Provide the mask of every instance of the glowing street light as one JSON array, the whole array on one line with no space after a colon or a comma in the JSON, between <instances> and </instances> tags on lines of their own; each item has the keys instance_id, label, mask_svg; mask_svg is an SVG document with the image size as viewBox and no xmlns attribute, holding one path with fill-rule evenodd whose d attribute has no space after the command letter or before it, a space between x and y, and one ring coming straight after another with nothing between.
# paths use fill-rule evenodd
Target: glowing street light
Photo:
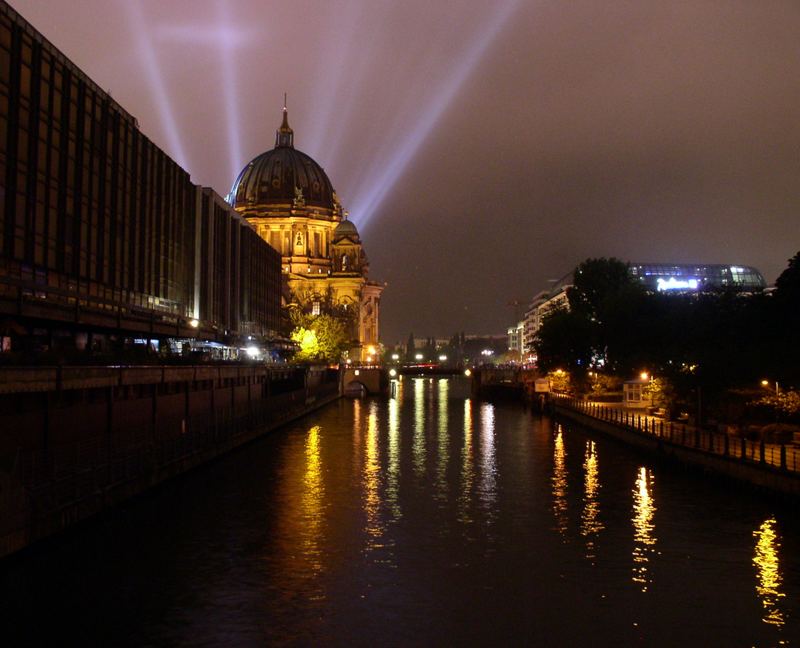
<instances>
[{"instance_id":1,"label":"glowing street light","mask_svg":"<svg viewBox=\"0 0 800 648\"><path fill-rule=\"evenodd\" d=\"M471 370L468 368L464 371L464 375L467 377L470 377L472 374Z\"/></svg>"},{"instance_id":2,"label":"glowing street light","mask_svg":"<svg viewBox=\"0 0 800 648\"><path fill-rule=\"evenodd\" d=\"M394 361L398 361L399 359L399 354L395 353L391 355L391 359Z\"/></svg>"},{"instance_id":3,"label":"glowing street light","mask_svg":"<svg viewBox=\"0 0 800 648\"><path fill-rule=\"evenodd\" d=\"M393 378L397 376L397 370L393 368L389 371L390 378L391 377Z\"/></svg>"},{"instance_id":4,"label":"glowing street light","mask_svg":"<svg viewBox=\"0 0 800 648\"><path fill-rule=\"evenodd\" d=\"M650 377L648 372L646 371L642 371L640 374L640 378L642 381L646 381L649 380Z\"/></svg>"},{"instance_id":5,"label":"glowing street light","mask_svg":"<svg viewBox=\"0 0 800 648\"><path fill-rule=\"evenodd\" d=\"M415 355L415 359L418 360L418 361L423 359L423 355L419 353Z\"/></svg>"},{"instance_id":6,"label":"glowing street light","mask_svg":"<svg viewBox=\"0 0 800 648\"><path fill-rule=\"evenodd\" d=\"M447 356L443 354L439 356L439 361L443 362L447 360Z\"/></svg>"},{"instance_id":7,"label":"glowing street light","mask_svg":"<svg viewBox=\"0 0 800 648\"><path fill-rule=\"evenodd\" d=\"M769 387L770 383L770 381L766 379L761 380L761 385L765 387ZM779 394L779 385L778 381L775 381L775 393L777 397Z\"/></svg>"}]
</instances>

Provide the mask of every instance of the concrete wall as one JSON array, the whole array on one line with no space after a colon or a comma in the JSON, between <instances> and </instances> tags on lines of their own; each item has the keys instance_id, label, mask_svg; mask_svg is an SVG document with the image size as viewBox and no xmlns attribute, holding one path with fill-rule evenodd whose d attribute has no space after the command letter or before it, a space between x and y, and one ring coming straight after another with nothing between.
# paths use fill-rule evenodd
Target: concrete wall
<instances>
[{"instance_id":1,"label":"concrete wall","mask_svg":"<svg viewBox=\"0 0 800 648\"><path fill-rule=\"evenodd\" d=\"M265 367L137 367L133 368L77 368L0 370L0 556L9 554L166 479L191 468L333 400L340 396L339 374L322 369L272 369Z\"/></svg>"}]
</instances>

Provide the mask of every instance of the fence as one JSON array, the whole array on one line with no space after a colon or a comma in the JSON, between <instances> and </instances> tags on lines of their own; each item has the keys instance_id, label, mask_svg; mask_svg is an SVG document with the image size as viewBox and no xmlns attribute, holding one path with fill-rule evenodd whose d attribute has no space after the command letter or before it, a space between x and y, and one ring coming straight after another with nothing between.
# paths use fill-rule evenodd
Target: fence
<instances>
[{"instance_id":1,"label":"fence","mask_svg":"<svg viewBox=\"0 0 800 648\"><path fill-rule=\"evenodd\" d=\"M744 438L705 430L683 424L668 421L652 416L557 394L551 394L557 405L637 433L657 438L663 442L726 458L775 468L795 473L800 472L800 451L793 445L766 443L762 440L748 440Z\"/></svg>"}]
</instances>

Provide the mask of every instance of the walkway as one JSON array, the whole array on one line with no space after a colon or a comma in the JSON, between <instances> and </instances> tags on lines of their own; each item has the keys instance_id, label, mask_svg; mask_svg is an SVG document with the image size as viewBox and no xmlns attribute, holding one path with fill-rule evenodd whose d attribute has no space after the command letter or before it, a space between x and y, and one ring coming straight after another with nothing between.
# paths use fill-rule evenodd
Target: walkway
<instances>
[{"instance_id":1,"label":"walkway","mask_svg":"<svg viewBox=\"0 0 800 648\"><path fill-rule=\"evenodd\" d=\"M561 407L566 407L585 415L601 420L638 433L661 439L666 442L699 451L723 457L760 465L765 465L795 473L800 473L800 449L793 445L773 444L750 440L741 437L699 429L688 425L667 421L655 416L632 412L612 405L576 399L565 395L551 394L556 404Z\"/></svg>"}]
</instances>

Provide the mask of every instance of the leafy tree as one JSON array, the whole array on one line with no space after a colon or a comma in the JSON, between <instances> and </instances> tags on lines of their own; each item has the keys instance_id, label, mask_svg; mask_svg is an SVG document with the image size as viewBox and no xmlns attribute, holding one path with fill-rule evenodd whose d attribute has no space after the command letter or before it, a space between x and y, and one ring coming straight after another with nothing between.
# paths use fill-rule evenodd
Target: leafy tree
<instances>
[{"instance_id":1,"label":"leafy tree","mask_svg":"<svg viewBox=\"0 0 800 648\"><path fill-rule=\"evenodd\" d=\"M337 362L341 357L342 353L349 348L351 341L347 322L341 318L326 314L315 316L304 314L294 315L295 326L291 338L301 346L294 359L300 362Z\"/></svg>"},{"instance_id":2,"label":"leafy tree","mask_svg":"<svg viewBox=\"0 0 800 648\"><path fill-rule=\"evenodd\" d=\"M781 274L775 282L776 292L776 298L784 302L794 304L795 308L800 312L800 252L799 252L788 261L788 266Z\"/></svg>"},{"instance_id":3,"label":"leafy tree","mask_svg":"<svg viewBox=\"0 0 800 648\"><path fill-rule=\"evenodd\" d=\"M779 376L784 380L800 386L800 251L790 259L787 267L776 280L776 287L772 309L772 355L777 361L771 369L773 376Z\"/></svg>"},{"instance_id":4,"label":"leafy tree","mask_svg":"<svg viewBox=\"0 0 800 648\"><path fill-rule=\"evenodd\" d=\"M412 333L410 333L407 341L406 350L406 359L409 361L413 360L415 355L415 348L416 348L414 336L412 331Z\"/></svg>"},{"instance_id":5,"label":"leafy tree","mask_svg":"<svg viewBox=\"0 0 800 648\"><path fill-rule=\"evenodd\" d=\"M541 327L534 342L534 346L537 352L539 367L546 371L562 368L569 371L586 371L589 366L593 352L591 343L593 328L592 324L583 314L564 309L557 309L545 316Z\"/></svg>"}]
</instances>

